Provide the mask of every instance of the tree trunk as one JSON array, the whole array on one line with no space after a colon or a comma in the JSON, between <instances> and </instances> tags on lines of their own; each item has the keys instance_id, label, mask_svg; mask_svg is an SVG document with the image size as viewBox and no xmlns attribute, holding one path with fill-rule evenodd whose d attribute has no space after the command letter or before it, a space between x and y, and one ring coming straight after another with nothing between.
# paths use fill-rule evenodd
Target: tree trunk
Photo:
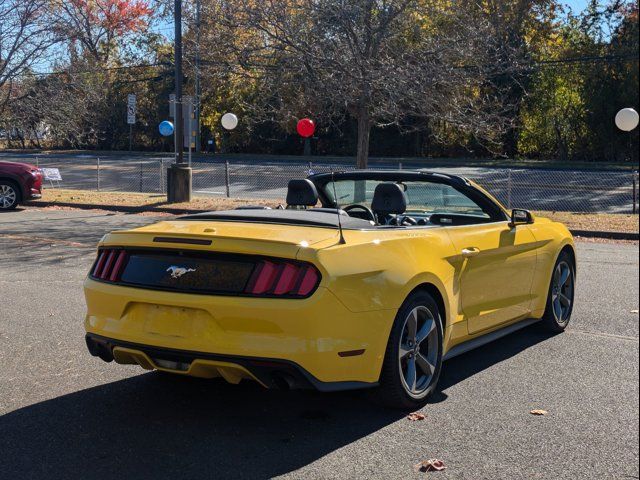
<instances>
[{"instance_id":1,"label":"tree trunk","mask_svg":"<svg viewBox=\"0 0 640 480\"><path fill-rule=\"evenodd\" d=\"M369 113L365 107L360 107L358 113L358 117L357 121L358 125L358 134L357 151L356 166L360 169L366 169L368 166L369 144L371 127L371 121Z\"/></svg>"}]
</instances>

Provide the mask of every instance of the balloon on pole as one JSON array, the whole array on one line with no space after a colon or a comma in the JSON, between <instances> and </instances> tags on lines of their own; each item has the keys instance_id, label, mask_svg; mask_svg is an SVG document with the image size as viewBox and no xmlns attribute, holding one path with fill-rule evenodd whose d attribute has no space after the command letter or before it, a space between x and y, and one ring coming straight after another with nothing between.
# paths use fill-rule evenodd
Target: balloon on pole
<instances>
[{"instance_id":1,"label":"balloon on pole","mask_svg":"<svg viewBox=\"0 0 640 480\"><path fill-rule=\"evenodd\" d=\"M297 131L300 136L304 138L309 138L313 136L315 132L316 126L313 120L306 118L302 118L297 124Z\"/></svg>"},{"instance_id":2,"label":"balloon on pole","mask_svg":"<svg viewBox=\"0 0 640 480\"><path fill-rule=\"evenodd\" d=\"M230 131L235 129L238 125L238 118L235 114L231 113L227 113L222 116L221 121L223 128Z\"/></svg>"},{"instance_id":3,"label":"balloon on pole","mask_svg":"<svg viewBox=\"0 0 640 480\"><path fill-rule=\"evenodd\" d=\"M639 116L637 112L632 108L624 108L619 111L616 115L615 120L616 125L620 130L627 131L631 131L637 127L639 122Z\"/></svg>"},{"instance_id":4,"label":"balloon on pole","mask_svg":"<svg viewBox=\"0 0 640 480\"><path fill-rule=\"evenodd\" d=\"M623 131L629 132L633 130L638 126L639 120L639 114L632 108L623 108L616 114L615 119L616 126Z\"/></svg>"},{"instance_id":5,"label":"balloon on pole","mask_svg":"<svg viewBox=\"0 0 640 480\"><path fill-rule=\"evenodd\" d=\"M159 127L159 133L163 136L169 136L173 135L174 131L174 126L172 122L168 121L165 120L160 123L158 129Z\"/></svg>"}]
</instances>

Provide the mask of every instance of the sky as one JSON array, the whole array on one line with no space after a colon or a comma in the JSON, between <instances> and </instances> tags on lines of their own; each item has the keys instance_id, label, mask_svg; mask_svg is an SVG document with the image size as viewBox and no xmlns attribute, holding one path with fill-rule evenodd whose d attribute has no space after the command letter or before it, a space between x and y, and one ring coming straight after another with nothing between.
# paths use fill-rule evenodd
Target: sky
<instances>
[{"instance_id":1,"label":"sky","mask_svg":"<svg viewBox=\"0 0 640 480\"><path fill-rule=\"evenodd\" d=\"M574 11L574 12L578 12L584 10L587 6L589 2L587 1L589 0L568 0L564 2L564 3L571 7Z\"/></svg>"}]
</instances>

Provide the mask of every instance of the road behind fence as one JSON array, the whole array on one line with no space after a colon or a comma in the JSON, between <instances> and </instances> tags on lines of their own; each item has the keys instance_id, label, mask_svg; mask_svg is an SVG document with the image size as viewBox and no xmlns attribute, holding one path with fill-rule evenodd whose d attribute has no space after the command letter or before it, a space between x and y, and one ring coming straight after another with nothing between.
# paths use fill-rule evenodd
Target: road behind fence
<instances>
[{"instance_id":1,"label":"road behind fence","mask_svg":"<svg viewBox=\"0 0 640 480\"><path fill-rule=\"evenodd\" d=\"M624 171L582 171L535 169L456 167L434 169L439 172L464 176L476 181L494 195L508 208L517 207L535 210L595 213L637 213L638 203L638 172ZM272 162L253 162L245 160L193 162L193 189L196 196L220 196L249 199L284 199L288 180L292 178L304 178L311 172L343 171L355 168L342 164ZM63 180L59 182L48 182L47 187L104 191L137 192L166 194L166 168L173 162L173 158L160 158L104 159L86 156L82 158L36 158L35 162L42 168L59 168ZM388 168L401 168L401 165L389 165Z\"/></svg>"}]
</instances>

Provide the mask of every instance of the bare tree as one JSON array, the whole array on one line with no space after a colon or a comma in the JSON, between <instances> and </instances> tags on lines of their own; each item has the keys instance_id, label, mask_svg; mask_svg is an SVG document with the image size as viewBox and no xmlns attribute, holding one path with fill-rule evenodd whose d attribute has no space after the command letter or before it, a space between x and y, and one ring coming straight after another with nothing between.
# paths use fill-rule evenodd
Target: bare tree
<instances>
[{"instance_id":1,"label":"bare tree","mask_svg":"<svg viewBox=\"0 0 640 480\"><path fill-rule=\"evenodd\" d=\"M235 1L211 2L222 20L215 27L220 39L216 46L227 46L227 50L218 58L218 67L243 75L255 82L268 101L262 103L263 111L285 122L301 114L332 117L348 115L355 118L358 125L357 164L361 169L367 166L371 126L405 125L405 119L420 118L447 122L483 141L497 142L511 116L506 114L512 107L500 88L504 76L511 76L520 67L518 51L507 51L497 40L489 23L471 15L463 3L428 0L267 0L257 2Z\"/></svg>"},{"instance_id":2,"label":"bare tree","mask_svg":"<svg viewBox=\"0 0 640 480\"><path fill-rule=\"evenodd\" d=\"M0 4L0 114L7 107L8 103L14 99L16 94L15 87L18 78L29 72L45 58L50 52L50 48L61 40L50 28L50 17L49 2L45 0L3 0Z\"/></svg>"}]
</instances>

